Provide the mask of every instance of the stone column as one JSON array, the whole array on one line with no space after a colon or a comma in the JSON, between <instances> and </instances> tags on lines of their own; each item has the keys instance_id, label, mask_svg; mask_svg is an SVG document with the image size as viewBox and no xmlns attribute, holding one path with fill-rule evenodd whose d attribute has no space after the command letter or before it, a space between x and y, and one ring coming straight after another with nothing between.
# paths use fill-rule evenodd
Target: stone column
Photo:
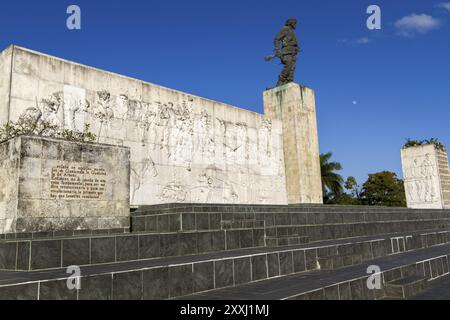
<instances>
[{"instance_id":1,"label":"stone column","mask_svg":"<svg viewBox=\"0 0 450 320\"><path fill-rule=\"evenodd\" d=\"M447 153L441 150L436 150L437 153L438 163L439 174L441 187L441 191L443 200L444 208L446 209L450 209L450 173L449 166L448 157Z\"/></svg>"},{"instance_id":2,"label":"stone column","mask_svg":"<svg viewBox=\"0 0 450 320\"><path fill-rule=\"evenodd\" d=\"M286 187L288 195L288 202L291 204L306 203L323 203L323 197L320 166L318 135L315 105L315 96L313 90L299 85L295 83L292 83L264 91L264 111L266 116L273 119L278 119L282 121L283 129L283 140L286 182Z\"/></svg>"},{"instance_id":3,"label":"stone column","mask_svg":"<svg viewBox=\"0 0 450 320\"><path fill-rule=\"evenodd\" d=\"M435 147L434 143L427 145L405 148L401 150L401 155L403 172L405 183L405 189L408 208L423 209L441 209L450 208L450 177L447 153Z\"/></svg>"}]
</instances>

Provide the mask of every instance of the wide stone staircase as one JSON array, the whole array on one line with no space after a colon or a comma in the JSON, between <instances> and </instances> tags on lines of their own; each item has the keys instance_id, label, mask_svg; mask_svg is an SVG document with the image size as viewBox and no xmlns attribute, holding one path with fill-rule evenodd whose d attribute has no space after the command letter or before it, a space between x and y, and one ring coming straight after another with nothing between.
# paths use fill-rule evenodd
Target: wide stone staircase
<instances>
[{"instance_id":1,"label":"wide stone staircase","mask_svg":"<svg viewBox=\"0 0 450 320\"><path fill-rule=\"evenodd\" d=\"M306 300L325 299L342 300L377 299L405 299L442 297L443 284L450 278L450 210L415 210L400 208L310 205L271 206L267 205L233 205L165 204L138 208L131 213L131 230L76 231L10 235L0 238L0 299L102 299L231 299L283 300L294 299ZM68 282L72 282L70 266L80 266L80 288L69 289Z\"/></svg>"}]
</instances>

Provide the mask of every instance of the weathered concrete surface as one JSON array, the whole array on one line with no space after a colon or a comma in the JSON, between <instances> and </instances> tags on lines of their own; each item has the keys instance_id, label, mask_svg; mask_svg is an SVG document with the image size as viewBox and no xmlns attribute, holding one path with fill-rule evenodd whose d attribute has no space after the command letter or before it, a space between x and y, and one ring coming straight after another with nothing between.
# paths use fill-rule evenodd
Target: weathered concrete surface
<instances>
[{"instance_id":1,"label":"weathered concrete surface","mask_svg":"<svg viewBox=\"0 0 450 320\"><path fill-rule=\"evenodd\" d=\"M269 118L281 120L283 125L283 135L284 157L286 172L286 185L289 203L323 203L323 197L320 166L318 134L316 116L314 91L308 88L299 85L295 83L291 83L284 86L274 88L264 92L264 107L265 113Z\"/></svg>"},{"instance_id":2,"label":"weathered concrete surface","mask_svg":"<svg viewBox=\"0 0 450 320\"><path fill-rule=\"evenodd\" d=\"M0 126L4 120L8 118L9 107L10 85L11 77L12 55L13 48L12 46L0 53Z\"/></svg>"},{"instance_id":3,"label":"weathered concrete surface","mask_svg":"<svg viewBox=\"0 0 450 320\"><path fill-rule=\"evenodd\" d=\"M432 143L428 145L407 148L401 149L401 154L403 173L405 181L405 188L408 208L412 208L437 209L450 208L450 176L448 164L448 158L446 152L437 149Z\"/></svg>"},{"instance_id":4,"label":"weathered concrete surface","mask_svg":"<svg viewBox=\"0 0 450 320\"><path fill-rule=\"evenodd\" d=\"M0 144L0 234L9 233L14 233L16 229L17 208L18 202L18 182L20 159L20 139L16 139Z\"/></svg>"},{"instance_id":5,"label":"weathered concrete surface","mask_svg":"<svg viewBox=\"0 0 450 320\"><path fill-rule=\"evenodd\" d=\"M175 202L259 204L287 204L282 139L282 126L279 120L271 120L262 115L224 104L56 58L18 47L13 47L12 70L11 103L7 113L0 113L0 123L15 121L28 110L37 108L45 120L53 124L70 129L82 130L85 124L91 124L91 131L99 136L98 142L131 147L131 185L130 196L132 205L146 205Z\"/></svg>"},{"instance_id":6,"label":"weathered concrete surface","mask_svg":"<svg viewBox=\"0 0 450 320\"><path fill-rule=\"evenodd\" d=\"M441 150L436 150L437 154L437 161L438 165L442 196L443 200L444 208L450 209L450 173L449 166L448 157L447 153Z\"/></svg>"},{"instance_id":7,"label":"weathered concrete surface","mask_svg":"<svg viewBox=\"0 0 450 320\"><path fill-rule=\"evenodd\" d=\"M129 198L130 155L128 148L115 146L86 143L71 142L50 138L21 136L0 144L0 234L40 232L67 230L86 230L128 228L130 223Z\"/></svg>"}]
</instances>

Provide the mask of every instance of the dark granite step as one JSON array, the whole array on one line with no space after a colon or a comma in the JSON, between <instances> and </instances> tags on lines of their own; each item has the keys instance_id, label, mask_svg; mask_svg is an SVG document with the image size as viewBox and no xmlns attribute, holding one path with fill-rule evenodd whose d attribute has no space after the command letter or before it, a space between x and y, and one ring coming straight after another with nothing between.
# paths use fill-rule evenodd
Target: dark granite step
<instances>
[{"instance_id":1,"label":"dark granite step","mask_svg":"<svg viewBox=\"0 0 450 320\"><path fill-rule=\"evenodd\" d=\"M295 234L309 237L311 242L332 239L349 238L353 237L374 235L381 234L386 234L400 232L410 232L412 233L425 230L450 229L450 220L445 222L432 220L428 221L407 221L385 222L352 223L348 223L316 225L297 225L281 227L275 227L268 225L266 220L266 233L268 237L287 236Z\"/></svg>"},{"instance_id":2,"label":"dark granite step","mask_svg":"<svg viewBox=\"0 0 450 320\"><path fill-rule=\"evenodd\" d=\"M351 208L335 206L249 206L225 205L203 205L173 204L163 207L157 205L155 209L147 208L132 213L131 224L133 232L166 232L208 230L221 230L223 221L232 221L237 224L241 221L264 221L266 227L287 227L296 226L326 228L337 226L335 233L352 233L356 236L367 234L375 234L373 230L368 233L362 233L357 230L372 224L373 228L384 228L383 233L399 231L431 229L440 225L444 227L450 226L450 210L417 210L392 208L356 207Z\"/></svg>"},{"instance_id":3,"label":"dark granite step","mask_svg":"<svg viewBox=\"0 0 450 320\"><path fill-rule=\"evenodd\" d=\"M383 239L373 239L367 238L325 242L321 244L297 246L282 249L260 248L235 251L213 253L201 255L146 260L87 266L81 268L82 274L82 290L75 296L81 299L85 298L98 299L111 299L111 288L114 287L112 299L139 299L172 298L192 293L228 287L238 286L245 283L251 283L271 278L317 270L317 258L333 255L363 252L366 258L389 255L389 242L391 235ZM21 295L30 299L36 298L38 293L41 298L56 299L73 295L65 286L68 276L65 269L59 269L36 272L0 272L0 297ZM434 272L445 272L433 264L432 271L435 276ZM395 280L395 272L386 281Z\"/></svg>"},{"instance_id":4,"label":"dark granite step","mask_svg":"<svg viewBox=\"0 0 450 320\"><path fill-rule=\"evenodd\" d=\"M289 235L280 240L265 242L265 230L270 239L269 229L240 229L238 230L165 233L161 234L139 233L117 236L92 236L22 241L0 241L0 269L9 270L36 270L58 268L70 265L85 265L129 261L163 257L189 255L207 252L216 252L246 248L278 245L291 245L304 242L306 236L300 236L301 238L289 240ZM450 239L450 232L433 232L427 234L413 233L402 236L407 246L406 250L411 250L441 243L447 243ZM383 246L370 249L361 248L359 252L373 252L378 255L386 251L393 253L405 250L397 250L392 239L386 239ZM299 237L299 233L290 238Z\"/></svg>"},{"instance_id":5,"label":"dark granite step","mask_svg":"<svg viewBox=\"0 0 450 320\"><path fill-rule=\"evenodd\" d=\"M363 261L363 254L347 254L345 255L337 255L318 258L318 270L334 270L345 267L362 263Z\"/></svg>"},{"instance_id":6,"label":"dark granite step","mask_svg":"<svg viewBox=\"0 0 450 320\"><path fill-rule=\"evenodd\" d=\"M234 229L259 228L264 228L265 226L265 221L263 220L222 220L221 223L221 228L225 230Z\"/></svg>"},{"instance_id":7,"label":"dark granite step","mask_svg":"<svg viewBox=\"0 0 450 320\"><path fill-rule=\"evenodd\" d=\"M411 300L434 300L432 301L441 300L450 300L450 275L446 275L429 281L426 289L422 292L418 294L411 298Z\"/></svg>"},{"instance_id":8,"label":"dark granite step","mask_svg":"<svg viewBox=\"0 0 450 320\"><path fill-rule=\"evenodd\" d=\"M49 239L23 240L0 241L0 270L41 270L65 267L72 265L88 265L140 260L165 257L192 255L211 252L217 252L265 246L265 234L263 228L248 229L162 233L155 234L149 233L134 233L126 235L90 236Z\"/></svg>"},{"instance_id":9,"label":"dark granite step","mask_svg":"<svg viewBox=\"0 0 450 320\"><path fill-rule=\"evenodd\" d=\"M393 255L371 260L359 265L355 265L332 271L313 271L285 276L230 288L226 288L185 296L181 299L192 300L369 300L375 300L388 299L386 293L387 284L400 280L410 275L429 280L431 274L438 274L442 277L449 274L448 270L450 261L450 245L446 245ZM370 281L367 271L370 265L380 266L381 288L371 288L367 285ZM445 266L443 270L439 270L438 265Z\"/></svg>"},{"instance_id":10,"label":"dark granite step","mask_svg":"<svg viewBox=\"0 0 450 320\"><path fill-rule=\"evenodd\" d=\"M0 242L4 240L21 240L42 239L75 237L84 236L90 236L113 235L122 235L130 233L130 228L118 228L116 229L110 229L88 230L66 230L58 231L40 232L20 233L0 234Z\"/></svg>"},{"instance_id":11,"label":"dark granite step","mask_svg":"<svg viewBox=\"0 0 450 320\"><path fill-rule=\"evenodd\" d=\"M449 215L449 210L430 210L418 209L396 208L384 207L362 206L345 206L323 205L287 205L283 206L263 205L235 205L213 204L166 204L168 205L150 206L142 207L132 213L133 216L146 215L152 215L166 213L178 213L201 212L214 213L218 212L225 213L233 213L237 214L244 213L251 213L255 214L262 213L275 213L279 214L286 213L315 213L334 214L338 213L345 214L354 214L364 215L383 214L416 216L423 215L434 216L438 218L442 218Z\"/></svg>"},{"instance_id":12,"label":"dark granite step","mask_svg":"<svg viewBox=\"0 0 450 320\"><path fill-rule=\"evenodd\" d=\"M385 290L386 298L389 299L393 298L396 299L408 299L416 295L425 290L427 286L428 280L425 276L421 275L414 275L397 280L386 283Z\"/></svg>"},{"instance_id":13,"label":"dark granite step","mask_svg":"<svg viewBox=\"0 0 450 320\"><path fill-rule=\"evenodd\" d=\"M266 245L269 247L273 247L288 246L292 245L305 244L309 243L309 238L306 236L293 235L289 236L271 237L266 237Z\"/></svg>"}]
</instances>

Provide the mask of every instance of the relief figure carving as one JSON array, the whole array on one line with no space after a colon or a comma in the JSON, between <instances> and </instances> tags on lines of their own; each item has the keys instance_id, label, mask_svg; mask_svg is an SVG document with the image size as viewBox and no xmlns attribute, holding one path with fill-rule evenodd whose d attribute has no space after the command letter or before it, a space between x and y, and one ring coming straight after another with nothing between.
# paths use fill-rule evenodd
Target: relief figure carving
<instances>
[{"instance_id":1,"label":"relief figure carving","mask_svg":"<svg viewBox=\"0 0 450 320\"><path fill-rule=\"evenodd\" d=\"M90 103L86 98L86 91L80 88L69 86L64 86L64 99L57 98L57 102L62 106L59 108L63 109L64 128L71 130L83 131L85 127L85 116L88 111L90 107Z\"/></svg>"},{"instance_id":2,"label":"relief figure carving","mask_svg":"<svg viewBox=\"0 0 450 320\"><path fill-rule=\"evenodd\" d=\"M434 189L435 173L436 169L430 158L431 158L431 155L427 153L421 167L421 173L423 177L425 180L423 181L425 193L424 196L424 201L427 202L432 202L435 200L436 196L435 187Z\"/></svg>"},{"instance_id":3,"label":"relief figure carving","mask_svg":"<svg viewBox=\"0 0 450 320\"><path fill-rule=\"evenodd\" d=\"M194 144L193 137L194 133L193 128L194 122L191 116L192 111L192 107L184 101L181 106L177 105L173 110L174 116L174 125L172 129L171 136L172 140L170 146L170 152L169 157L176 163L188 166L189 171L193 156Z\"/></svg>"},{"instance_id":4,"label":"relief figure carving","mask_svg":"<svg viewBox=\"0 0 450 320\"><path fill-rule=\"evenodd\" d=\"M223 176L223 174L221 170L215 166L211 165L206 168L202 174L200 174L198 179L199 185L196 189L201 189L196 191L198 195L199 191L202 195L202 202L213 202L217 201L222 202L236 202L239 198L239 196L234 188L233 183Z\"/></svg>"},{"instance_id":5,"label":"relief figure carving","mask_svg":"<svg viewBox=\"0 0 450 320\"><path fill-rule=\"evenodd\" d=\"M270 120L264 120L259 130L258 135L258 143L259 165L263 167L267 167L271 165L272 149L272 124Z\"/></svg>"},{"instance_id":6,"label":"relief figure carving","mask_svg":"<svg viewBox=\"0 0 450 320\"><path fill-rule=\"evenodd\" d=\"M139 123L139 126L142 130L141 139L142 145L149 143L151 144L152 150L156 150L155 149L157 142L157 129L156 127L157 111L154 110L152 104L143 104L143 109L145 110L141 115Z\"/></svg>"},{"instance_id":7,"label":"relief figure carving","mask_svg":"<svg viewBox=\"0 0 450 320\"><path fill-rule=\"evenodd\" d=\"M142 199L149 182L161 183L153 157L158 158L158 163L163 163L169 166L182 166L194 174L187 173L187 177L193 178L193 186L186 186L185 180L173 179L155 196L166 202L183 202L187 199L202 202L225 202L234 203L246 195L241 195L242 190L251 189L241 181L237 182L231 181L236 174L240 177L252 170L258 175L261 171L256 162L265 168L266 175L268 166L281 165L280 174L284 169L278 153L274 152L272 138L272 122L264 119L259 128L250 127L244 122L232 122L212 117L206 110L194 114L193 99L178 100L180 102L145 102L130 100L125 94L113 95L106 90L95 92L91 101L87 101L85 89L66 86L63 92L56 92L47 98L36 103L36 107L27 109L20 117L21 121L30 120L36 123L44 121L56 126L80 129L85 117L91 121L98 138L108 138L116 143L120 139L141 143L144 148L135 147L142 153L138 161L131 164L131 202ZM261 190L250 197L255 201L263 203L272 197L271 192ZM202 162L196 165L204 168L201 174L191 168L195 154ZM414 184L410 189L413 195L419 188ZM220 169L213 165L216 161L225 167ZM431 184L427 190L434 190ZM158 144L160 150L154 150ZM248 165L251 159L252 166Z\"/></svg>"},{"instance_id":8,"label":"relief figure carving","mask_svg":"<svg viewBox=\"0 0 450 320\"><path fill-rule=\"evenodd\" d=\"M63 96L62 92L56 92L51 95L47 98L42 99L38 104L38 108L42 111L42 121L43 121L53 126L63 127L63 123L61 119L61 114L66 110L63 110L64 106ZM75 126L73 120L73 126L69 129L73 130Z\"/></svg>"},{"instance_id":9,"label":"relief figure carving","mask_svg":"<svg viewBox=\"0 0 450 320\"><path fill-rule=\"evenodd\" d=\"M203 158L207 163L213 161L215 154L215 145L214 134L211 123L211 118L207 112L203 110L200 116L200 118L196 123L196 127L197 138L196 142L197 146L195 152L199 152L202 154Z\"/></svg>"},{"instance_id":10,"label":"relief figure carving","mask_svg":"<svg viewBox=\"0 0 450 320\"><path fill-rule=\"evenodd\" d=\"M96 93L96 101L93 106L92 111L95 117L99 120L100 124L99 129L97 136L99 141L103 134L106 138L108 135L107 130L110 123L114 116L114 112L111 105L111 95L108 91L104 90ZM106 128L106 132L102 132L104 128Z\"/></svg>"},{"instance_id":11,"label":"relief figure carving","mask_svg":"<svg viewBox=\"0 0 450 320\"><path fill-rule=\"evenodd\" d=\"M174 180L166 185L161 192L159 196L160 199L166 202L182 202L186 201L187 195L187 191L178 180L179 179L174 178Z\"/></svg>"},{"instance_id":12,"label":"relief figure carving","mask_svg":"<svg viewBox=\"0 0 450 320\"><path fill-rule=\"evenodd\" d=\"M238 163L243 164L249 159L248 136L248 127L246 123L240 122L236 124L237 130L236 135L237 133L237 147L238 147L236 156Z\"/></svg>"},{"instance_id":13,"label":"relief figure carving","mask_svg":"<svg viewBox=\"0 0 450 320\"><path fill-rule=\"evenodd\" d=\"M135 195L138 190L139 190L146 179L145 179L148 174L153 178L158 177L158 172L155 164L153 160L149 156L142 161L142 162L131 164L131 172L132 180L131 178L132 185L131 196L131 200L134 201Z\"/></svg>"},{"instance_id":14,"label":"relief figure carving","mask_svg":"<svg viewBox=\"0 0 450 320\"><path fill-rule=\"evenodd\" d=\"M436 201L437 197L435 185L436 181L436 167L432 162L430 154L426 154L424 160L420 161L423 157L418 157L414 158L410 167L406 169L406 176L405 187L407 195L411 203L428 203Z\"/></svg>"},{"instance_id":15,"label":"relief figure carving","mask_svg":"<svg viewBox=\"0 0 450 320\"><path fill-rule=\"evenodd\" d=\"M159 131L158 138L158 142L160 145L160 149L167 148L167 153L169 153L168 148L169 145L170 131L169 127L171 118L171 108L172 107L167 104L163 104L160 102L155 102L158 106L159 112L158 120L157 124L159 128L158 133Z\"/></svg>"}]
</instances>

